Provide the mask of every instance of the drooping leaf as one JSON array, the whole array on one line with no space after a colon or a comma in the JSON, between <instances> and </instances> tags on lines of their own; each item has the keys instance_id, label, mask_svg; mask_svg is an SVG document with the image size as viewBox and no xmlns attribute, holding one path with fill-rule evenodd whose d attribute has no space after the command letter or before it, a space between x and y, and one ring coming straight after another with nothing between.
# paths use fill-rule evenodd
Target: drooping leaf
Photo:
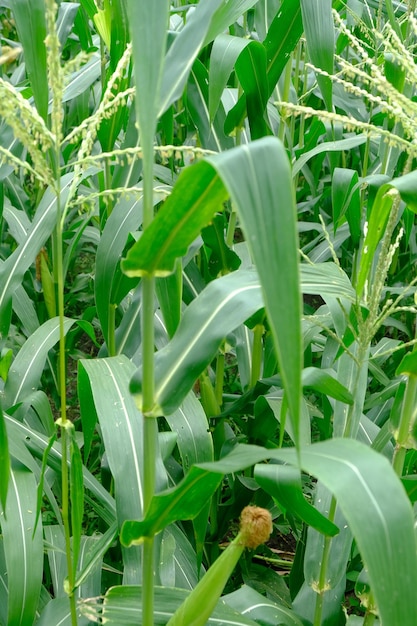
<instances>
[{"instance_id":1,"label":"drooping leaf","mask_svg":"<svg viewBox=\"0 0 417 626\"><path fill-rule=\"evenodd\" d=\"M267 97L270 97L303 31L303 27L301 15L300 0L283 0L280 6L279 10L271 24L264 42L267 54L267 68L268 88ZM246 97L242 95L235 106L230 110L226 118L225 129L226 133L231 133L233 129L242 125L246 107Z\"/></svg>"},{"instance_id":2,"label":"drooping leaf","mask_svg":"<svg viewBox=\"0 0 417 626\"><path fill-rule=\"evenodd\" d=\"M171 523L180 520L194 519L206 504L208 500L219 486L222 480L222 474L207 471L194 464L183 480L176 487L158 494L153 497L149 508L143 521L128 520L124 522L121 530L120 537L122 544L126 546L141 544L146 537L151 537L160 532Z\"/></svg>"},{"instance_id":3,"label":"drooping leaf","mask_svg":"<svg viewBox=\"0 0 417 626\"><path fill-rule=\"evenodd\" d=\"M317 529L321 533L332 536L336 535L339 531L338 527L321 513L306 500L302 492L301 480L299 471L293 467L275 464L263 464L256 466L255 475L256 480L264 490L275 498L292 515L296 516L310 526Z\"/></svg>"},{"instance_id":4,"label":"drooping leaf","mask_svg":"<svg viewBox=\"0 0 417 626\"><path fill-rule=\"evenodd\" d=\"M333 73L335 42L334 26L332 12L332 0L300 0L304 29L309 56L312 63L318 68L325 71L329 74ZM330 78L317 73L316 77L327 108L330 112L332 109L332 83Z\"/></svg>"},{"instance_id":5,"label":"drooping leaf","mask_svg":"<svg viewBox=\"0 0 417 626\"><path fill-rule=\"evenodd\" d=\"M185 311L178 329L170 343L155 354L155 400L154 415L170 414L178 408L192 387L195 381L213 359L223 339L262 306L262 298L257 276L254 271L247 270L234 272L212 282L203 291L189 306ZM136 402L141 406L142 374L140 368L132 380L131 389L136 398Z\"/></svg>"},{"instance_id":6,"label":"drooping leaf","mask_svg":"<svg viewBox=\"0 0 417 626\"><path fill-rule=\"evenodd\" d=\"M252 41L250 45L244 48L238 58L235 65L235 69L246 98L246 105L248 118L252 139L258 139L271 133L267 123L264 117L268 96L267 63L267 52L264 45L259 42Z\"/></svg>"},{"instance_id":7,"label":"drooping leaf","mask_svg":"<svg viewBox=\"0 0 417 626\"><path fill-rule=\"evenodd\" d=\"M119 527L125 519L131 519L141 516L143 505L143 433L143 420L129 392L129 380L135 368L131 361L121 354L119 357L91 360L81 360L79 374L79 388L83 423L88 421L92 414L96 414L99 421L110 469L114 480ZM124 579L126 583L133 584L139 580L140 556L137 549L124 552ZM87 428L91 434L91 425ZM157 481L161 485L161 477Z\"/></svg>"},{"instance_id":8,"label":"drooping leaf","mask_svg":"<svg viewBox=\"0 0 417 626\"><path fill-rule=\"evenodd\" d=\"M109 590L104 598L103 607L103 617L109 626L135 626L142 621L142 588L133 586L118 586ZM154 626L165 626L168 620L189 594L185 590L162 587L155 587L154 614ZM256 626L257 622L242 614L237 610L231 608L220 602L207 623L210 626ZM294 626L300 626L295 621Z\"/></svg>"},{"instance_id":9,"label":"drooping leaf","mask_svg":"<svg viewBox=\"0 0 417 626\"><path fill-rule=\"evenodd\" d=\"M292 610L283 604L279 604L266 597L248 585L244 585L235 591L226 595L222 598L225 603L245 615L249 614L257 623L270 625L278 623L283 626L302 626L303 622Z\"/></svg>"},{"instance_id":10,"label":"drooping leaf","mask_svg":"<svg viewBox=\"0 0 417 626\"><path fill-rule=\"evenodd\" d=\"M45 5L44 0L13 0L11 6L17 29L19 40L23 47L26 71L29 79L38 113L46 120L48 112L48 94L47 63L45 43L46 34Z\"/></svg>"},{"instance_id":11,"label":"drooping leaf","mask_svg":"<svg viewBox=\"0 0 417 626\"><path fill-rule=\"evenodd\" d=\"M152 148L157 119L166 48L167 27L169 15L169 0L164 0L157 2L149 2L145 0L127 0L126 7L133 48L134 73L136 88L136 108L145 160L153 159Z\"/></svg>"},{"instance_id":12,"label":"drooping leaf","mask_svg":"<svg viewBox=\"0 0 417 626\"><path fill-rule=\"evenodd\" d=\"M11 471L5 514L0 517L5 557L7 567L8 601L8 624L23 626L34 623L42 583L43 565L43 549L42 526L39 522L34 533L34 529L36 510L36 482L33 474L21 465L16 465Z\"/></svg>"},{"instance_id":13,"label":"drooping leaf","mask_svg":"<svg viewBox=\"0 0 417 626\"><path fill-rule=\"evenodd\" d=\"M193 63L201 48L211 42L218 35L223 32L247 10L255 4L256 0L240 0L226 3L222 0L201 0L187 20L186 24L182 30L176 37L167 54L161 86L161 100L159 108L159 115L163 114L173 102L181 96L183 90Z\"/></svg>"},{"instance_id":14,"label":"drooping leaf","mask_svg":"<svg viewBox=\"0 0 417 626\"><path fill-rule=\"evenodd\" d=\"M0 504L3 511L6 509L6 504L10 473L10 460L8 440L5 420L3 414L1 402L0 403L0 474L1 478L0 483Z\"/></svg>"},{"instance_id":15,"label":"drooping leaf","mask_svg":"<svg viewBox=\"0 0 417 626\"><path fill-rule=\"evenodd\" d=\"M44 367L48 352L59 340L59 318L54 318L47 321L30 336L20 350L12 364L4 391L4 405L6 409L25 399L38 386ZM73 320L65 318L64 323L64 330L65 334L73 324Z\"/></svg>"},{"instance_id":16,"label":"drooping leaf","mask_svg":"<svg viewBox=\"0 0 417 626\"><path fill-rule=\"evenodd\" d=\"M227 198L227 193L222 182L207 162L201 161L195 165L185 169L179 178L171 194L167 199L150 226L146 230L134 246L130 249L126 259L122 261L122 270L130 276L152 275L161 276L170 274L173 270L176 258L180 257L186 254L188 247L198 235L200 231L210 220L215 211L221 210L223 201Z\"/></svg>"},{"instance_id":17,"label":"drooping leaf","mask_svg":"<svg viewBox=\"0 0 417 626\"><path fill-rule=\"evenodd\" d=\"M17 287L22 284L24 273L34 262L39 251L51 234L55 225L57 212L56 196L53 190L48 188L45 193L37 209L29 231L26 238L0 266L0 328L3 333L7 334L10 321L8 317L8 307L10 306L13 294ZM72 173L63 177L61 183L61 200L64 201L67 195L72 178Z\"/></svg>"},{"instance_id":18,"label":"drooping leaf","mask_svg":"<svg viewBox=\"0 0 417 626\"><path fill-rule=\"evenodd\" d=\"M84 510L84 489L82 463L81 453L75 438L75 432L73 429L70 444L70 491L71 513L72 545L73 571L76 572L81 546L81 539Z\"/></svg>"},{"instance_id":19,"label":"drooping leaf","mask_svg":"<svg viewBox=\"0 0 417 626\"><path fill-rule=\"evenodd\" d=\"M298 441L301 388L301 363L302 359L300 282L298 260L298 241L296 229L297 220L290 167L286 153L281 143L272 138L265 138L251 144L251 149L244 146L233 155L231 151L227 152L217 166L240 216L244 233L259 276L269 323L271 328L292 421L296 445Z\"/></svg>"},{"instance_id":20,"label":"drooping leaf","mask_svg":"<svg viewBox=\"0 0 417 626\"><path fill-rule=\"evenodd\" d=\"M328 141L320 143L310 150L306 152L304 150L302 153L293 165L293 175L299 173L306 163L315 156L324 152L335 152L352 149L353 148L363 144L366 142L366 137L361 135L354 135L354 136L334 141Z\"/></svg>"},{"instance_id":21,"label":"drooping leaf","mask_svg":"<svg viewBox=\"0 0 417 626\"><path fill-rule=\"evenodd\" d=\"M325 394L349 405L353 404L354 400L352 394L337 379L333 370L329 369L330 370L312 367L308 367L303 370L302 375L302 381L303 387L310 387L319 392Z\"/></svg>"}]
</instances>

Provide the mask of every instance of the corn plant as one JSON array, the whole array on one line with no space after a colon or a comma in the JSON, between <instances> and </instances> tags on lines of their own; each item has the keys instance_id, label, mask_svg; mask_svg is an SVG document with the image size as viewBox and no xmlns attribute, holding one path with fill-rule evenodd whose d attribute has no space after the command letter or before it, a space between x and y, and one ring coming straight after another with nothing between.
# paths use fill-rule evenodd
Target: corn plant
<instances>
[{"instance_id":1,"label":"corn plant","mask_svg":"<svg viewBox=\"0 0 417 626\"><path fill-rule=\"evenodd\" d=\"M0 3L1 32L0 75L0 473L0 625L162 624L325 625L416 624L414 592L417 569L415 522L416 278L415 72L416 6L387 0L201 0L192 6L179 0L79 0L14 0Z\"/></svg>"}]
</instances>

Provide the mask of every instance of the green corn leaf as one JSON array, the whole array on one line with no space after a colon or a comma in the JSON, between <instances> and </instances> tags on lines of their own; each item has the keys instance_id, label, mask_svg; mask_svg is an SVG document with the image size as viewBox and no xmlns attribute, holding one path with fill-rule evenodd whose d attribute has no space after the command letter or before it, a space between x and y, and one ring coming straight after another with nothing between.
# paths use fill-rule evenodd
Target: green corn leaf
<instances>
[{"instance_id":1,"label":"green corn leaf","mask_svg":"<svg viewBox=\"0 0 417 626\"><path fill-rule=\"evenodd\" d=\"M0 401L0 474L1 478L0 483L0 503L1 507L5 512L6 506L7 494L8 490L10 473L10 460L8 440L6 426L1 404Z\"/></svg>"},{"instance_id":2,"label":"green corn leaf","mask_svg":"<svg viewBox=\"0 0 417 626\"><path fill-rule=\"evenodd\" d=\"M380 186L376 194L369 220L368 227L364 242L360 268L357 283L357 292L359 297L361 296L372 265L377 246L384 233L394 196L390 192L390 190L397 190L409 209L417 214L417 172L414 171L407 174Z\"/></svg>"},{"instance_id":3,"label":"green corn leaf","mask_svg":"<svg viewBox=\"0 0 417 626\"><path fill-rule=\"evenodd\" d=\"M297 219L290 167L286 153L281 143L270 137L253 142L250 147L228 152L215 162L240 217L246 240L259 275L266 310L274 341L284 388L290 412L296 445L298 445L300 410L302 356L300 283L298 259L298 240L296 228Z\"/></svg>"},{"instance_id":4,"label":"green corn leaf","mask_svg":"<svg viewBox=\"0 0 417 626\"><path fill-rule=\"evenodd\" d=\"M54 598L47 603L36 622L36 626L50 626L53 624L58 624L64 626L70 626L71 622L71 612L68 597L61 597L59 598ZM89 626L91 623L88 617L84 616L81 612L80 608L77 608L77 626Z\"/></svg>"},{"instance_id":5,"label":"green corn leaf","mask_svg":"<svg viewBox=\"0 0 417 626\"><path fill-rule=\"evenodd\" d=\"M251 44L250 40L232 36L227 34L220 34L213 42L210 58L210 62L208 86L209 114L211 120L213 120L218 109L223 91L226 85L237 59L242 51L246 46Z\"/></svg>"},{"instance_id":6,"label":"green corn leaf","mask_svg":"<svg viewBox=\"0 0 417 626\"><path fill-rule=\"evenodd\" d=\"M79 571L75 583L75 588L81 588L90 579L91 574L98 570L100 574L104 554L108 551L118 532L117 521L111 524L106 532L102 535L96 535L88 537L82 537L83 542L78 567ZM100 593L101 576L98 576L98 590L92 593L80 593L80 597L91 597ZM84 550L87 540L90 544L87 550Z\"/></svg>"},{"instance_id":7,"label":"green corn leaf","mask_svg":"<svg viewBox=\"0 0 417 626\"><path fill-rule=\"evenodd\" d=\"M185 95L185 102L190 116L198 132L202 147L217 152L233 147L234 143L232 138L225 135L224 130L225 112L222 104L218 102L217 113L213 121L210 117L208 106L209 92L208 69L197 59L196 59L191 70Z\"/></svg>"},{"instance_id":8,"label":"green corn leaf","mask_svg":"<svg viewBox=\"0 0 417 626\"><path fill-rule=\"evenodd\" d=\"M255 4L256 0L239 0L239 2L225 2L221 0L201 0L187 20L186 24L182 30L176 37L167 54L161 86L161 99L159 107L159 115L163 114L173 102L181 96L193 63L201 48L213 41L215 37L222 33L248 9Z\"/></svg>"},{"instance_id":9,"label":"green corn leaf","mask_svg":"<svg viewBox=\"0 0 417 626\"><path fill-rule=\"evenodd\" d=\"M172 338L180 322L182 309L182 295L183 289L182 264L178 258L174 272L168 276L156 279L156 293L158 301L163 317L168 336Z\"/></svg>"},{"instance_id":10,"label":"green corn leaf","mask_svg":"<svg viewBox=\"0 0 417 626\"><path fill-rule=\"evenodd\" d=\"M333 222L334 220L334 234L343 221L345 215L348 222L350 232L354 246L358 246L361 234L361 213L359 181L357 172L347 168L335 168L333 173L332 188Z\"/></svg>"},{"instance_id":11,"label":"green corn leaf","mask_svg":"<svg viewBox=\"0 0 417 626\"><path fill-rule=\"evenodd\" d=\"M37 387L41 378L48 352L59 340L59 318L53 318L42 325L28 338L16 357L11 366L6 384L4 390L4 397L3 401L6 409L25 399L25 397L31 394ZM73 324L73 320L65 318L64 323L64 330L66 334Z\"/></svg>"},{"instance_id":12,"label":"green corn leaf","mask_svg":"<svg viewBox=\"0 0 417 626\"><path fill-rule=\"evenodd\" d=\"M168 0L153 2L146 0L127 0L126 4L127 16L131 35L134 66L134 75L136 87L136 109L144 155L144 161L147 169L153 161L153 143L157 120L166 48L167 28L169 16L169 4Z\"/></svg>"},{"instance_id":13,"label":"green corn leaf","mask_svg":"<svg viewBox=\"0 0 417 626\"><path fill-rule=\"evenodd\" d=\"M142 622L142 588L133 586L119 586L111 588L107 593L103 602L103 617L108 626L136 626ZM188 596L188 592L184 590L155 586L154 613L154 626L165 626L169 618ZM244 615L238 610L219 602L211 617L207 622L207 626L256 626L257 622ZM300 626L298 622L293 622L291 626ZM123 623L120 616L123 611Z\"/></svg>"},{"instance_id":14,"label":"green corn leaf","mask_svg":"<svg viewBox=\"0 0 417 626\"><path fill-rule=\"evenodd\" d=\"M269 319L272 328L284 383L293 420L295 436L297 441L301 384L301 343L298 250L295 209L290 168L285 151L278 140L271 138L265 138L247 146L243 146L218 155L185 170L178 180L171 195L140 239L131 249L122 266L127 275L163 275L172 271L176 258L186 253L189 246L226 197L226 186L240 215L245 234L259 274ZM169 408L164 399L173 398L180 384L186 394L191 385L182 378L189 368L184 368L181 374L175 368L179 381L167 394L167 383L163 384L163 397L156 384L156 398L159 407L169 411L173 409L173 399ZM140 384L136 380L131 390L140 394ZM202 359L213 358L214 352L201 353ZM281 270L286 267L285 275ZM156 371L157 381L160 374Z\"/></svg>"},{"instance_id":15,"label":"green corn leaf","mask_svg":"<svg viewBox=\"0 0 417 626\"><path fill-rule=\"evenodd\" d=\"M55 317L56 313L55 287L51 273L50 273L45 255L41 251L40 255L41 275L41 279L45 302L46 307L50 318Z\"/></svg>"},{"instance_id":16,"label":"green corn leaf","mask_svg":"<svg viewBox=\"0 0 417 626\"><path fill-rule=\"evenodd\" d=\"M50 441L49 438L37 432L10 416L4 414L8 431L9 442L15 441L17 445L25 444L32 454L28 454L28 466L34 463L33 456L42 460L45 449L49 446ZM116 507L114 499L110 494L92 474L83 465L83 477L85 487L91 492L94 497L91 501L93 507L96 512L105 523L109 525L114 522L116 515ZM48 468L50 467L59 474L61 470L62 458L62 454L61 447L59 442L55 442L49 452L47 459ZM26 459L22 460L26 463ZM12 447L11 451L13 455Z\"/></svg>"},{"instance_id":17,"label":"green corn leaf","mask_svg":"<svg viewBox=\"0 0 417 626\"><path fill-rule=\"evenodd\" d=\"M368 280L375 254L378 244L383 236L393 202L394 196L390 193L388 185L383 185L378 192L373 205L363 246L361 259L356 288L358 297L362 296L367 279Z\"/></svg>"},{"instance_id":18,"label":"green corn leaf","mask_svg":"<svg viewBox=\"0 0 417 626\"><path fill-rule=\"evenodd\" d=\"M71 429L70 454L70 490L71 512L72 544L73 572L76 572L81 545L82 526L84 511L84 495L83 472L81 454L75 438L75 430Z\"/></svg>"},{"instance_id":19,"label":"green corn leaf","mask_svg":"<svg viewBox=\"0 0 417 626\"><path fill-rule=\"evenodd\" d=\"M79 389L83 423L90 419L92 414L96 414L99 421L110 469L114 480L117 505L117 517L120 526L124 520L140 517L143 506L143 419L129 392L129 380L135 368L131 361L121 354L119 357L91 360L81 360L79 372ZM124 565L124 579L132 584L139 582L140 558L139 548L132 550L125 550L123 555ZM157 483L160 487L165 481L165 471L161 463L157 463Z\"/></svg>"},{"instance_id":20,"label":"green corn leaf","mask_svg":"<svg viewBox=\"0 0 417 626\"><path fill-rule=\"evenodd\" d=\"M173 271L176 258L185 255L190 244L199 234L201 229L206 226L216 211L221 210L223 201L228 197L223 184L209 163L202 161L195 165L185 169L179 178L171 194L167 199L153 221L137 242L129 251L126 259L122 261L122 269L129 276L153 275L162 276L168 275Z\"/></svg>"},{"instance_id":21,"label":"green corn leaf","mask_svg":"<svg viewBox=\"0 0 417 626\"><path fill-rule=\"evenodd\" d=\"M222 597L222 600L229 606L246 615L250 615L257 623L271 625L277 623L283 626L302 626L303 623L299 617L290 609L286 605L273 602L272 599L258 592L252 587L245 584L235 591Z\"/></svg>"},{"instance_id":22,"label":"green corn leaf","mask_svg":"<svg viewBox=\"0 0 417 626\"><path fill-rule=\"evenodd\" d=\"M223 339L262 306L262 297L256 273L250 270L242 271L238 270L210 283L185 311L177 331L169 344L155 354L155 415L170 415L179 407L191 389L195 381L213 359ZM135 395L137 404L141 407L142 373L139 369L132 378L131 391Z\"/></svg>"},{"instance_id":23,"label":"green corn leaf","mask_svg":"<svg viewBox=\"0 0 417 626\"><path fill-rule=\"evenodd\" d=\"M47 63L45 43L46 33L45 6L44 0L13 0L11 6L15 21L20 43L23 47L26 70L28 75L38 113L46 120L48 112L48 92Z\"/></svg>"},{"instance_id":24,"label":"green corn leaf","mask_svg":"<svg viewBox=\"0 0 417 626\"><path fill-rule=\"evenodd\" d=\"M325 394L341 402L352 405L354 401L354 398L347 388L338 381L333 370L320 369L315 367L308 367L303 370L302 375L302 381L303 387L312 388L320 393Z\"/></svg>"},{"instance_id":25,"label":"green corn leaf","mask_svg":"<svg viewBox=\"0 0 417 626\"><path fill-rule=\"evenodd\" d=\"M43 565L43 550L42 525L38 524L35 533L34 528L36 512L36 482L33 474L21 465L17 465L11 469L6 509L0 517L5 557L7 568L8 602L8 624L19 626L25 626L34 622L42 583Z\"/></svg>"},{"instance_id":26,"label":"green corn leaf","mask_svg":"<svg viewBox=\"0 0 417 626\"><path fill-rule=\"evenodd\" d=\"M198 466L194 465L180 483L172 489L159 493L153 497L145 519L141 521L128 520L124 522L120 534L120 538L123 545L128 546L139 544L143 542L144 538L153 536L175 521L194 519L203 508L222 482L222 474L207 471Z\"/></svg>"},{"instance_id":27,"label":"green corn leaf","mask_svg":"<svg viewBox=\"0 0 417 626\"><path fill-rule=\"evenodd\" d=\"M303 495L300 474L298 470L293 467L275 464L264 464L262 465L257 465L254 476L256 480L263 489L277 500L282 505L283 505L288 513L300 519L323 534L333 536L339 532L339 528L307 501Z\"/></svg>"},{"instance_id":28,"label":"green corn leaf","mask_svg":"<svg viewBox=\"0 0 417 626\"><path fill-rule=\"evenodd\" d=\"M37 254L51 234L56 223L57 209L56 196L53 190L48 187L36 211L33 221L25 239L0 266L0 331L7 335L10 320L7 313L15 290L22 284L24 275L27 270L35 261ZM72 179L72 173L62 177L61 202L65 201Z\"/></svg>"},{"instance_id":29,"label":"green corn leaf","mask_svg":"<svg viewBox=\"0 0 417 626\"><path fill-rule=\"evenodd\" d=\"M365 136L359 135L354 135L354 136L334 141L328 141L320 143L310 150L302 153L293 165L293 174L294 176L299 173L306 163L313 157L324 152L337 152L345 150L349 150L365 143L367 139Z\"/></svg>"},{"instance_id":30,"label":"green corn leaf","mask_svg":"<svg viewBox=\"0 0 417 626\"><path fill-rule=\"evenodd\" d=\"M235 67L238 78L246 97L246 105L249 124L251 132L251 138L255 140L271 133L265 118L265 111L268 98L267 61L267 51L262 43L254 41L243 49L236 62Z\"/></svg>"},{"instance_id":31,"label":"green corn leaf","mask_svg":"<svg viewBox=\"0 0 417 626\"><path fill-rule=\"evenodd\" d=\"M318 68L323 70L329 74L333 73L335 42L334 28L332 12L332 0L300 0L304 30L306 39L308 51L311 62ZM327 109L331 112L333 106L332 101L332 83L329 77L317 74L317 81L320 87Z\"/></svg>"},{"instance_id":32,"label":"green corn leaf","mask_svg":"<svg viewBox=\"0 0 417 626\"><path fill-rule=\"evenodd\" d=\"M96 272L94 284L96 307L102 331L107 344L109 340L109 316L110 306L120 304L115 297L115 286L117 281L120 258L127 240L129 233L138 229L142 221L142 199L129 199L122 198L117 202L105 224L96 253Z\"/></svg>"},{"instance_id":33,"label":"green corn leaf","mask_svg":"<svg viewBox=\"0 0 417 626\"><path fill-rule=\"evenodd\" d=\"M271 24L266 37L263 43L265 45L267 56L267 70L268 88L267 97L270 97L289 59L291 54L296 46L303 31L303 27L301 15L300 0L283 0L277 13ZM231 133L234 128L242 126L246 108L246 98L243 94L239 99L237 103L229 112L226 119L225 128L225 133Z\"/></svg>"},{"instance_id":34,"label":"green corn leaf","mask_svg":"<svg viewBox=\"0 0 417 626\"><path fill-rule=\"evenodd\" d=\"M416 350L406 354L401 361L396 370L396 375L401 375L401 374L409 376L416 377L417 375L417 354Z\"/></svg>"},{"instance_id":35,"label":"green corn leaf","mask_svg":"<svg viewBox=\"0 0 417 626\"><path fill-rule=\"evenodd\" d=\"M334 439L302 448L301 454L301 467L316 476L336 497L341 510L355 539L367 570L381 620L389 624L412 624L417 618L417 607L414 600L414 581L417 576L417 563L412 509L401 482L387 459L366 446L352 439ZM233 452L215 464L200 464L200 469L209 469L211 465L215 471L233 472L270 457L297 465L297 455L294 449L267 451L255 446L237 446ZM399 592L395 598L390 591L395 587Z\"/></svg>"}]
</instances>

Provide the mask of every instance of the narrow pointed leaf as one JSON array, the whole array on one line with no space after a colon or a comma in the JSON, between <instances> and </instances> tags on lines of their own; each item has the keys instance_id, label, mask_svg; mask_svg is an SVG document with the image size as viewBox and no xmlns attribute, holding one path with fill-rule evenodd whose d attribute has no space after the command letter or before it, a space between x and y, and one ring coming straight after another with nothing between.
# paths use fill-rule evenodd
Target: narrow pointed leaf
<instances>
[{"instance_id":1,"label":"narrow pointed leaf","mask_svg":"<svg viewBox=\"0 0 417 626\"><path fill-rule=\"evenodd\" d=\"M193 12L189 17L185 26L175 39L167 54L161 86L161 99L159 107L159 115L163 114L173 102L181 96L192 66L201 48L211 42L218 35L223 32L247 10L256 3L256 0L238 0L238 2L224 2L224 0L201 0L195 7Z\"/></svg>"},{"instance_id":2,"label":"narrow pointed leaf","mask_svg":"<svg viewBox=\"0 0 417 626\"><path fill-rule=\"evenodd\" d=\"M270 97L303 31L303 27L301 15L300 0L283 0L280 6L279 10L271 24L264 43L267 53L268 98ZM246 109L246 96L243 94L235 105L229 112L226 119L225 128L226 133L231 133L235 127L239 127L242 125Z\"/></svg>"},{"instance_id":3,"label":"narrow pointed leaf","mask_svg":"<svg viewBox=\"0 0 417 626\"><path fill-rule=\"evenodd\" d=\"M168 415L178 408L192 387L195 381L213 359L223 339L262 306L262 297L256 272L252 270L235 272L211 282L189 306L184 313L180 324L172 340L166 347L159 350L155 356L155 415L164 414ZM138 369L131 383L131 391L135 394L137 404L141 406L142 372Z\"/></svg>"},{"instance_id":4,"label":"narrow pointed leaf","mask_svg":"<svg viewBox=\"0 0 417 626\"><path fill-rule=\"evenodd\" d=\"M353 397L349 390L337 380L336 376L333 370L329 369L329 370L312 367L308 367L303 370L302 375L302 381L303 387L309 387L319 392L327 395L337 400L345 403L351 405L354 401Z\"/></svg>"},{"instance_id":5,"label":"narrow pointed leaf","mask_svg":"<svg viewBox=\"0 0 417 626\"><path fill-rule=\"evenodd\" d=\"M174 488L158 494L153 497L145 519L141 521L128 520L124 522L121 531L120 538L123 545L128 546L142 543L145 537L151 537L160 532L170 524L180 520L194 519L222 482L222 474L206 471L195 465L190 470L182 481Z\"/></svg>"},{"instance_id":6,"label":"narrow pointed leaf","mask_svg":"<svg viewBox=\"0 0 417 626\"><path fill-rule=\"evenodd\" d=\"M38 523L37 530L33 533L36 513L36 482L32 473L22 466L12 469L10 479L6 510L2 512L0 517L7 571L8 589L8 623L17 626L25 626L34 622L42 583L43 565L43 552L42 525Z\"/></svg>"},{"instance_id":7,"label":"narrow pointed leaf","mask_svg":"<svg viewBox=\"0 0 417 626\"><path fill-rule=\"evenodd\" d=\"M122 198L114 207L112 212L107 220L97 247L96 260L96 271L94 284L95 292L95 300L103 334L107 343L109 338L109 310L112 305L119 304L114 297L114 283L123 250L126 244L129 233L138 230L142 220L142 201L137 199L130 200Z\"/></svg>"},{"instance_id":8,"label":"narrow pointed leaf","mask_svg":"<svg viewBox=\"0 0 417 626\"><path fill-rule=\"evenodd\" d=\"M333 74L333 63L335 47L335 43L334 26L332 12L332 0L300 0L304 29L307 45L308 52L312 63L318 68L323 70L330 74ZM329 77L317 74L317 80L321 90L327 109L332 111L332 84Z\"/></svg>"},{"instance_id":9,"label":"narrow pointed leaf","mask_svg":"<svg viewBox=\"0 0 417 626\"><path fill-rule=\"evenodd\" d=\"M209 96L209 112L210 120L213 120L217 111L224 88L225 88L236 61L243 49L250 44L250 40L239 37L226 34L220 34L213 43L210 59L209 78L208 84Z\"/></svg>"},{"instance_id":10,"label":"narrow pointed leaf","mask_svg":"<svg viewBox=\"0 0 417 626\"><path fill-rule=\"evenodd\" d=\"M49 188L45 193L37 209L33 221L25 239L0 267L0 330L7 334L8 328L7 311L12 299L13 294L17 287L22 284L24 275L27 270L34 262L39 251L53 231L56 221L56 194ZM62 177L61 201L65 200L72 178L72 174Z\"/></svg>"},{"instance_id":11,"label":"narrow pointed leaf","mask_svg":"<svg viewBox=\"0 0 417 626\"><path fill-rule=\"evenodd\" d=\"M301 306L298 255L297 218L290 166L283 146L276 138L268 137L252 143L250 147L242 146L241 150L227 152L218 159L210 159L217 169L230 193L233 203L239 214L245 236L259 275L266 309L274 340L284 387L291 415L296 445L298 441L301 390L302 346L300 314Z\"/></svg>"},{"instance_id":12,"label":"narrow pointed leaf","mask_svg":"<svg viewBox=\"0 0 417 626\"><path fill-rule=\"evenodd\" d=\"M4 391L4 404L6 409L14 405L32 393L37 387L41 377L48 352L59 340L59 318L54 318L47 321L30 336L20 350L12 364ZM65 333L70 329L73 324L72 320L65 318L64 323L64 329Z\"/></svg>"},{"instance_id":13,"label":"narrow pointed leaf","mask_svg":"<svg viewBox=\"0 0 417 626\"><path fill-rule=\"evenodd\" d=\"M8 440L5 421L2 409L1 402L0 403L0 477L1 475L0 484L0 504L3 511L6 509L6 504L10 472L10 460Z\"/></svg>"},{"instance_id":14,"label":"narrow pointed leaf","mask_svg":"<svg viewBox=\"0 0 417 626\"><path fill-rule=\"evenodd\" d=\"M156 2L150 2L146 0L127 0L126 7L133 48L134 73L136 88L136 99L137 117L140 129L142 144L146 150L153 142L157 119L160 89L164 62L169 11L169 0L160 0Z\"/></svg>"},{"instance_id":15,"label":"narrow pointed leaf","mask_svg":"<svg viewBox=\"0 0 417 626\"><path fill-rule=\"evenodd\" d=\"M143 621L142 608L142 588L133 586L120 586L111 588L107 593L103 602L103 618L108 626L136 626ZM155 587L154 614L154 626L165 626L168 620L189 595L186 590L161 587ZM212 615L207 622L207 626L257 626L256 622L220 601ZM299 626L296 621L293 626Z\"/></svg>"},{"instance_id":16,"label":"narrow pointed leaf","mask_svg":"<svg viewBox=\"0 0 417 626\"><path fill-rule=\"evenodd\" d=\"M47 63L45 43L46 33L45 6L44 0L13 0L11 6L17 29L19 38L24 50L24 57L26 69L31 86L37 110L42 117L46 120L48 112L48 96Z\"/></svg>"},{"instance_id":17,"label":"narrow pointed leaf","mask_svg":"<svg viewBox=\"0 0 417 626\"><path fill-rule=\"evenodd\" d=\"M75 438L75 431L73 431L70 446L70 488L71 510L72 545L73 571L76 573L81 544L82 524L84 512L84 489L82 467L82 460L80 451Z\"/></svg>"},{"instance_id":18,"label":"narrow pointed leaf","mask_svg":"<svg viewBox=\"0 0 417 626\"><path fill-rule=\"evenodd\" d=\"M138 242L130 249L126 258L122 263L122 269L129 276L140 276L146 274L160 276L168 275L173 271L176 258L185 255L189 246L198 235L203 227L207 225L215 212L221 210L223 201L227 199L227 193L222 182L207 162L202 161L184 170L174 188L172 193L167 199L151 224L142 235Z\"/></svg>"},{"instance_id":19,"label":"narrow pointed leaf","mask_svg":"<svg viewBox=\"0 0 417 626\"><path fill-rule=\"evenodd\" d=\"M114 480L119 528L124 520L140 517L143 506L143 488L142 484L143 468L143 419L137 408L129 391L129 380L134 370L134 364L121 354L119 357L81 361L79 372L79 387L83 422L87 413L95 412L98 418L110 469ZM139 581L140 555L137 549L124 552L124 581L132 584ZM157 482L161 485L161 478L157 475Z\"/></svg>"},{"instance_id":20,"label":"narrow pointed leaf","mask_svg":"<svg viewBox=\"0 0 417 626\"><path fill-rule=\"evenodd\" d=\"M295 516L325 535L334 536L339 532L339 528L307 501L303 495L301 481L300 472L293 467L275 464L260 464L256 466L254 475L256 480L263 489L277 500L290 514Z\"/></svg>"}]
</instances>

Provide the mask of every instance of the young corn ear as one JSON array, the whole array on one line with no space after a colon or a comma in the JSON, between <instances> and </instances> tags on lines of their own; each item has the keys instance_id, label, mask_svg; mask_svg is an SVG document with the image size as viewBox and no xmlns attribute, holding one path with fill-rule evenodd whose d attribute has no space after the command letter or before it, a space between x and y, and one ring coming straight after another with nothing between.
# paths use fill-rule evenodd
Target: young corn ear
<instances>
[{"instance_id":1,"label":"young corn ear","mask_svg":"<svg viewBox=\"0 0 417 626\"><path fill-rule=\"evenodd\" d=\"M265 509L248 505L242 510L240 522L240 530L238 534L221 555L212 565L194 589L168 622L166 626L204 626L212 613L219 599L228 580L245 548L253 549L267 541L272 531L272 521L270 513Z\"/></svg>"}]
</instances>

